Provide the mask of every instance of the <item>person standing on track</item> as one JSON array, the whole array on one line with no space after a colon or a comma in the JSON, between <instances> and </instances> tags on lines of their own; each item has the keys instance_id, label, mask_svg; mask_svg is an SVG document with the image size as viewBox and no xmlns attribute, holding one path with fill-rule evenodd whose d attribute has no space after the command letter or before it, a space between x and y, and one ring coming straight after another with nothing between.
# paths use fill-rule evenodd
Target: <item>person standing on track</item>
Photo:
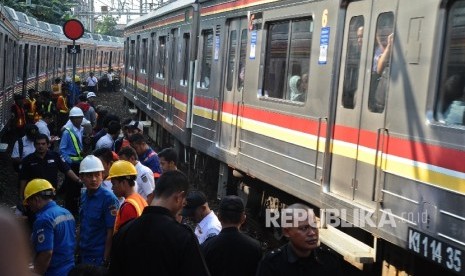
<instances>
[{"instance_id":1,"label":"person standing on track","mask_svg":"<svg viewBox=\"0 0 465 276\"><path fill-rule=\"evenodd\" d=\"M206 195L201 191L196 190L189 192L186 198L187 203L184 207L182 211L182 216L185 217L191 218L197 225L195 229L195 234L198 238L199 244L203 244L207 240L218 235L222 228L221 224L216 215L209 207Z\"/></svg>"},{"instance_id":2,"label":"person standing on track","mask_svg":"<svg viewBox=\"0 0 465 276\"><path fill-rule=\"evenodd\" d=\"M306 205L297 203L289 206L282 211L282 216L289 220L280 220L285 224L281 226L285 237L290 241L280 248L273 251L265 256L260 263L256 275L259 276L316 275L341 275L338 262L330 253L320 247L319 240L319 232L315 215L312 209Z\"/></svg>"},{"instance_id":3,"label":"person standing on track","mask_svg":"<svg viewBox=\"0 0 465 276\"><path fill-rule=\"evenodd\" d=\"M75 233L76 226L74 218L70 212L56 204L53 198L55 194L55 190L51 184L46 179L34 179L28 183L24 191L24 202L36 216L33 226L31 239L35 253L34 262L34 272L40 275L55 276L66 275L74 267Z\"/></svg>"},{"instance_id":4,"label":"person standing on track","mask_svg":"<svg viewBox=\"0 0 465 276\"><path fill-rule=\"evenodd\" d=\"M70 127L65 125L59 147L60 153L66 162L75 173L78 174L80 162L83 158L82 154L83 148L83 135L84 129L81 125L84 117L84 115L81 109L77 107L73 107L68 115L71 123ZM78 205L80 194L81 185L77 185L73 180L67 177L64 182L65 200L65 207L74 215L78 214Z\"/></svg>"},{"instance_id":5,"label":"person standing on track","mask_svg":"<svg viewBox=\"0 0 465 276\"><path fill-rule=\"evenodd\" d=\"M157 178L162 172L162 171L157 153L148 145L144 137L140 132L129 137L129 141L131 146L136 150L139 159L142 164L150 168L154 174L154 177Z\"/></svg>"},{"instance_id":6,"label":"person standing on track","mask_svg":"<svg viewBox=\"0 0 465 276\"><path fill-rule=\"evenodd\" d=\"M200 251L197 239L189 227L177 222L175 217L182 209L189 186L187 177L181 171L171 171L163 174L160 178L155 191L155 197L150 206L146 207L139 218L128 223L119 229L114 238L114 243L111 254L110 275L114 276L125 275L193 275L199 276L210 275Z\"/></svg>"},{"instance_id":7,"label":"person standing on track","mask_svg":"<svg viewBox=\"0 0 465 276\"><path fill-rule=\"evenodd\" d=\"M137 153L133 148L129 147L125 147L119 151L118 155L120 159L128 161L133 165L134 165L137 171L137 176L136 180L137 184L137 188L136 191L146 200L149 205L153 198L153 192L155 188L155 181L151 169L141 164L138 160Z\"/></svg>"},{"instance_id":8,"label":"person standing on track","mask_svg":"<svg viewBox=\"0 0 465 276\"><path fill-rule=\"evenodd\" d=\"M103 180L102 174L104 170L101 160L93 155L88 155L82 161L80 165L80 176L85 185L86 189L81 195L80 210L79 214L80 220L79 259L81 264L90 264L100 266L107 266L109 262L110 253L112 242L113 232L117 211L119 207L119 202L115 195L110 191L100 186Z\"/></svg>"},{"instance_id":9,"label":"person standing on track","mask_svg":"<svg viewBox=\"0 0 465 276\"><path fill-rule=\"evenodd\" d=\"M233 195L222 197L219 207L218 216L222 226L222 229L219 235L208 240L201 245L201 249L204 255L208 267L212 275L233 276L237 275L246 276L254 276L259 262L261 260L262 254L260 243L249 236L240 232L240 228L246 219L244 203L240 197Z\"/></svg>"},{"instance_id":10,"label":"person standing on track","mask_svg":"<svg viewBox=\"0 0 465 276\"><path fill-rule=\"evenodd\" d=\"M134 165L127 161L123 160L119 160L114 163L110 169L108 179L110 179L112 184L112 190L117 197L123 197L125 200L121 205L117 213L115 222L114 231L115 233L127 222L140 216L147 205L147 201L135 190L136 178L138 173Z\"/></svg>"},{"instance_id":11,"label":"person standing on track","mask_svg":"<svg viewBox=\"0 0 465 276\"><path fill-rule=\"evenodd\" d=\"M96 93L97 89L98 81L96 77L95 77L93 72L91 72L90 71L89 76L86 80L87 86L87 91Z\"/></svg>"}]
</instances>

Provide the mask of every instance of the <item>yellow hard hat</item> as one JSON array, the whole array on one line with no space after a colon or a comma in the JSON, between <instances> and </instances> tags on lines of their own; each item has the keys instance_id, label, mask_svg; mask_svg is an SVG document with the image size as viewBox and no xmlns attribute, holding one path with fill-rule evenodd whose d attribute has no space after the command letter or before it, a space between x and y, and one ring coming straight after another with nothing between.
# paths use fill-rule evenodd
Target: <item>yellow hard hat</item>
<instances>
[{"instance_id":1,"label":"yellow hard hat","mask_svg":"<svg viewBox=\"0 0 465 276\"><path fill-rule=\"evenodd\" d=\"M54 195L55 190L53 186L52 186L50 182L44 179L34 179L27 183L27 185L24 191L24 199L23 204L27 204L26 200L30 197L36 194L44 191L51 190L50 193L43 193L46 195Z\"/></svg>"},{"instance_id":2,"label":"yellow hard hat","mask_svg":"<svg viewBox=\"0 0 465 276\"><path fill-rule=\"evenodd\" d=\"M79 76L77 75L75 75L75 80L73 81L78 82L80 82L81 81Z\"/></svg>"},{"instance_id":3,"label":"yellow hard hat","mask_svg":"<svg viewBox=\"0 0 465 276\"><path fill-rule=\"evenodd\" d=\"M134 165L131 163L127 161L123 160L120 160L113 163L109 171L109 175L107 179L124 176L135 176L137 175L137 171Z\"/></svg>"}]
</instances>

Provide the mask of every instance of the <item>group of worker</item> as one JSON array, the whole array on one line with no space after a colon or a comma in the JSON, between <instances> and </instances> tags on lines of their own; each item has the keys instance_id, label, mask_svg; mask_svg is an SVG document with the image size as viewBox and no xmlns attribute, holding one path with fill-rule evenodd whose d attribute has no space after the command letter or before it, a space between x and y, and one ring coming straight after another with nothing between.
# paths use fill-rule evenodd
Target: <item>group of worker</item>
<instances>
[{"instance_id":1,"label":"group of worker","mask_svg":"<svg viewBox=\"0 0 465 276\"><path fill-rule=\"evenodd\" d=\"M189 191L188 179L177 167L177 152L172 148L167 148L157 153L149 146L143 133L144 125L140 121L128 119L121 122L117 116L103 112L99 114L101 129L97 132L90 121L86 100L72 107L62 128L58 152L52 149L50 136L28 125L22 149L19 172L20 199L30 213L32 246L35 252L33 270L40 275L71 275L77 270L90 270L111 275L303 275L311 273L317 275L332 275L338 272L337 262L325 251L319 248L318 233L313 212L309 207L299 204L288 206L289 212L298 209L306 210L307 218L289 216L299 224L283 228L284 235L289 239L289 244L262 257L262 249L259 242L239 231L246 219L245 206L241 198L236 196L226 196L221 200L217 214L209 207L206 195L201 191ZM64 208L54 201L57 191L61 192L64 199ZM59 191L58 172L66 175ZM192 229L184 223L188 219L197 225ZM86 142L86 135L89 131L91 140Z\"/></svg>"}]
</instances>

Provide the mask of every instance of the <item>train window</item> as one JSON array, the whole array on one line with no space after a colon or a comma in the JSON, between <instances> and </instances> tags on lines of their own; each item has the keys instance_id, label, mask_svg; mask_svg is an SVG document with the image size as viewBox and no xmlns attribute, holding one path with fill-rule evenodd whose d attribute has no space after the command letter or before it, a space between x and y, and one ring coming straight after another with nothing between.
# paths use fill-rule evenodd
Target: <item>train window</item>
<instances>
[{"instance_id":1,"label":"train window","mask_svg":"<svg viewBox=\"0 0 465 276\"><path fill-rule=\"evenodd\" d=\"M141 64L141 68L140 72L145 74L147 69L147 64L148 46L148 39L146 38L144 39L142 39L142 55Z\"/></svg>"},{"instance_id":2,"label":"train window","mask_svg":"<svg viewBox=\"0 0 465 276\"><path fill-rule=\"evenodd\" d=\"M62 48L58 48L58 59L57 63L58 69L61 67L62 55Z\"/></svg>"},{"instance_id":3,"label":"train window","mask_svg":"<svg viewBox=\"0 0 465 276\"><path fill-rule=\"evenodd\" d=\"M264 96L302 102L305 100L308 86L308 78L310 59L312 32L313 34L313 21L309 18L302 18L270 23L268 25L267 50L265 60L264 91L260 93Z\"/></svg>"},{"instance_id":4,"label":"train window","mask_svg":"<svg viewBox=\"0 0 465 276\"><path fill-rule=\"evenodd\" d=\"M0 64L0 65L4 72L5 71L4 69L4 65L5 59L4 61L5 55L5 51L3 47L4 47L3 42L3 35L4 34L0 33L0 62L3 58L3 64ZM3 74L0 74L0 84L3 80Z\"/></svg>"},{"instance_id":5,"label":"train window","mask_svg":"<svg viewBox=\"0 0 465 276\"><path fill-rule=\"evenodd\" d=\"M364 28L364 16L356 16L351 18L349 25L349 30L347 44L347 48L345 64L342 99L341 99L343 107L349 109L354 109L355 105L355 93L358 87L359 71L360 67L361 53L361 49L363 40Z\"/></svg>"},{"instance_id":6,"label":"train window","mask_svg":"<svg viewBox=\"0 0 465 276\"><path fill-rule=\"evenodd\" d=\"M229 46L228 63L226 83L226 88L228 91L232 91L233 79L235 75L234 72L234 68L236 60L237 40L237 31L235 30L231 30L229 40L230 44Z\"/></svg>"},{"instance_id":7,"label":"train window","mask_svg":"<svg viewBox=\"0 0 465 276\"><path fill-rule=\"evenodd\" d=\"M210 83L211 70L212 62L213 38L213 31L214 30L211 29L207 30L203 30L202 33L203 42L202 53L202 58L201 67L200 82L199 86L202 88L208 88Z\"/></svg>"},{"instance_id":8,"label":"train window","mask_svg":"<svg viewBox=\"0 0 465 276\"><path fill-rule=\"evenodd\" d=\"M17 77L16 75L17 80L21 80L21 78L23 71L24 66L23 61L24 60L23 57L24 54L23 49L23 45L19 45L18 50L18 56L17 61L18 59L17 70Z\"/></svg>"},{"instance_id":9,"label":"train window","mask_svg":"<svg viewBox=\"0 0 465 276\"><path fill-rule=\"evenodd\" d=\"M370 87L368 101L368 109L374 113L380 113L384 112L390 72L390 63L394 36L393 32L394 26L394 14L391 12L387 12L379 14L377 21L374 46L373 51L373 59L371 71Z\"/></svg>"},{"instance_id":10,"label":"train window","mask_svg":"<svg viewBox=\"0 0 465 276\"><path fill-rule=\"evenodd\" d=\"M166 36L161 36L159 37L158 52L158 63L156 77L159 78L163 79L165 75L165 71L166 53L166 48L165 50L166 42Z\"/></svg>"},{"instance_id":11,"label":"train window","mask_svg":"<svg viewBox=\"0 0 465 276\"><path fill-rule=\"evenodd\" d=\"M455 1L450 7L447 24L446 35L445 40L442 73L442 80L436 105L436 116L439 121L448 125L462 126L465 125L465 45L463 42L465 38L465 21L463 15L465 12L465 1Z\"/></svg>"},{"instance_id":12,"label":"train window","mask_svg":"<svg viewBox=\"0 0 465 276\"><path fill-rule=\"evenodd\" d=\"M190 40L190 35L189 33L185 33L183 36L183 50L184 48L183 63L182 76L181 85L182 85L186 86L188 81L189 63Z\"/></svg>"},{"instance_id":13,"label":"train window","mask_svg":"<svg viewBox=\"0 0 465 276\"><path fill-rule=\"evenodd\" d=\"M3 49L3 64L2 69L3 69L1 85L0 87L2 88L6 87L5 86L7 76L6 74L8 67L8 36L5 36L4 40Z\"/></svg>"},{"instance_id":14,"label":"train window","mask_svg":"<svg viewBox=\"0 0 465 276\"><path fill-rule=\"evenodd\" d=\"M36 71L36 54L37 54L36 50L36 46L35 45L30 47L29 60L29 75L30 77L35 75Z\"/></svg>"},{"instance_id":15,"label":"train window","mask_svg":"<svg viewBox=\"0 0 465 276\"><path fill-rule=\"evenodd\" d=\"M248 32L247 29L243 29L241 33L240 49L239 66L240 70L238 72L237 77L237 81L238 85L237 86L237 91L242 92L244 84L245 72L246 50L247 52L247 36Z\"/></svg>"},{"instance_id":16,"label":"train window","mask_svg":"<svg viewBox=\"0 0 465 276\"><path fill-rule=\"evenodd\" d=\"M129 67L130 69L134 69L135 57L135 40L131 40L130 42L129 57Z\"/></svg>"},{"instance_id":17,"label":"train window","mask_svg":"<svg viewBox=\"0 0 465 276\"><path fill-rule=\"evenodd\" d=\"M46 62L46 50L45 46L40 46L40 61L39 65L40 65L39 73L41 73L45 72Z\"/></svg>"}]
</instances>

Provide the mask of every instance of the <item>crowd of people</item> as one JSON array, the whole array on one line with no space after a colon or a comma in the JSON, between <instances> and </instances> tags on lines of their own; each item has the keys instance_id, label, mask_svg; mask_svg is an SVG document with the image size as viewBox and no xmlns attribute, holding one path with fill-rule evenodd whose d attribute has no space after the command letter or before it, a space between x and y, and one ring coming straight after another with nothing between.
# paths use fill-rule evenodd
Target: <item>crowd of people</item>
<instances>
[{"instance_id":1,"label":"crowd of people","mask_svg":"<svg viewBox=\"0 0 465 276\"><path fill-rule=\"evenodd\" d=\"M22 125L24 131L15 144L12 153L18 172L19 208L27 217L30 224L31 240L30 244L33 252L32 272L41 275L306 275L310 273L317 275L334 275L339 273L336 259L319 247L318 231L312 209L302 204L288 206L289 211L303 209L308 216L302 220L302 216L291 217L296 224L283 230L289 241L286 245L265 255L259 242L239 230L246 220L246 208L241 198L233 195L223 197L216 214L209 206L207 197L204 192L190 189L187 176L177 168L178 154L174 148L166 148L157 153L149 144L143 133L144 129L142 122L129 118L122 120L117 116L95 107L92 100L96 92L79 93L75 105L66 97L68 89L51 89L57 94L56 107L60 103L70 109L65 113L60 108L50 120L40 107L35 110L24 108L25 99L16 95L13 118L17 127ZM34 91L29 91L28 102L34 101L39 102ZM63 182L59 183L59 172L65 175ZM195 229L190 227L186 220L195 222ZM63 200L65 204L58 204L56 198ZM43 131L44 123L49 132ZM54 118L58 123L53 127Z\"/></svg>"}]
</instances>

